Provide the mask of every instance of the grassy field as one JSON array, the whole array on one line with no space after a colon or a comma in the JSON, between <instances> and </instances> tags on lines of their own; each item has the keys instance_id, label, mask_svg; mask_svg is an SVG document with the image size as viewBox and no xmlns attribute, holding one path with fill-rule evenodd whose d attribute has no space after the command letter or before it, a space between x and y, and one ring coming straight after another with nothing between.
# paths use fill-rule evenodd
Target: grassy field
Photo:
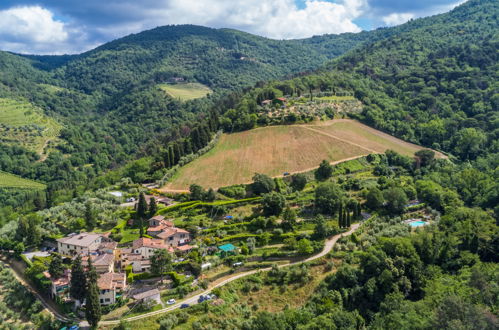
<instances>
[{"instance_id":1,"label":"grassy field","mask_svg":"<svg viewBox=\"0 0 499 330\"><path fill-rule=\"evenodd\" d=\"M334 162L339 162L372 153L382 153L389 148L406 155L411 155L422 147L408 143L373 129L353 120L333 120L315 124L265 127L243 132L223 135L217 145L209 152L192 162L181 168L162 190L185 190L194 182L207 188L211 187L216 188L233 184L250 182L254 173L264 173L271 176L279 176L286 172L301 172L313 169L324 159Z\"/></svg>"},{"instance_id":2,"label":"grassy field","mask_svg":"<svg viewBox=\"0 0 499 330\"><path fill-rule=\"evenodd\" d=\"M0 187L3 188L7 187L8 188L12 188L33 189L44 189L46 185L31 180L22 178L12 174L6 172L0 171Z\"/></svg>"},{"instance_id":3,"label":"grassy field","mask_svg":"<svg viewBox=\"0 0 499 330\"><path fill-rule=\"evenodd\" d=\"M174 98L178 98L183 101L205 97L207 95L212 92L211 89L204 85L199 83L183 83L181 84L160 84L159 87L164 91Z\"/></svg>"},{"instance_id":4,"label":"grassy field","mask_svg":"<svg viewBox=\"0 0 499 330\"><path fill-rule=\"evenodd\" d=\"M44 115L41 109L37 108L27 101L22 101L5 98L0 98L0 142L10 144L14 144L19 145L36 152L42 155L48 146L49 142L55 140L59 133L62 126L54 120Z\"/></svg>"}]
</instances>

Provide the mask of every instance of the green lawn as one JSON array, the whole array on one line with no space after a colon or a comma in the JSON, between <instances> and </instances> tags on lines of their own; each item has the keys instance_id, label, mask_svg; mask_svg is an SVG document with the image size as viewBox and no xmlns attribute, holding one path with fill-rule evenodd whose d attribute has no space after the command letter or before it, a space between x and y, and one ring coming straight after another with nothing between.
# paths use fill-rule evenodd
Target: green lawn
<instances>
[{"instance_id":1,"label":"green lawn","mask_svg":"<svg viewBox=\"0 0 499 330\"><path fill-rule=\"evenodd\" d=\"M326 96L322 97L318 97L314 98L316 100L333 101L342 101L357 100L352 96Z\"/></svg>"},{"instance_id":2,"label":"green lawn","mask_svg":"<svg viewBox=\"0 0 499 330\"><path fill-rule=\"evenodd\" d=\"M0 142L8 144L13 144L22 146L38 153L43 154L50 141L56 139L62 127L53 119L45 115L41 109L26 101L17 100L6 98L0 98Z\"/></svg>"},{"instance_id":3,"label":"green lawn","mask_svg":"<svg viewBox=\"0 0 499 330\"><path fill-rule=\"evenodd\" d=\"M16 188L29 189L44 189L46 185L33 181L34 180L25 179L15 175L6 172L0 171L0 187Z\"/></svg>"},{"instance_id":4,"label":"green lawn","mask_svg":"<svg viewBox=\"0 0 499 330\"><path fill-rule=\"evenodd\" d=\"M159 87L161 89L171 96L175 98L179 98L181 101L185 101L204 97L212 92L210 88L202 84L198 83L184 83L180 84L160 84Z\"/></svg>"}]
</instances>

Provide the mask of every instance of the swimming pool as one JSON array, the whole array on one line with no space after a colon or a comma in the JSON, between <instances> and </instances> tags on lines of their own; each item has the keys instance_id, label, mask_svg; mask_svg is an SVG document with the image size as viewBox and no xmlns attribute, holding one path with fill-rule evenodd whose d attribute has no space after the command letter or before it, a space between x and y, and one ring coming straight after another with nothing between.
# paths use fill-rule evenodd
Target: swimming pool
<instances>
[{"instance_id":1,"label":"swimming pool","mask_svg":"<svg viewBox=\"0 0 499 330\"><path fill-rule=\"evenodd\" d=\"M427 222L423 221L413 221L408 224L412 227L418 227L423 226L427 224Z\"/></svg>"}]
</instances>

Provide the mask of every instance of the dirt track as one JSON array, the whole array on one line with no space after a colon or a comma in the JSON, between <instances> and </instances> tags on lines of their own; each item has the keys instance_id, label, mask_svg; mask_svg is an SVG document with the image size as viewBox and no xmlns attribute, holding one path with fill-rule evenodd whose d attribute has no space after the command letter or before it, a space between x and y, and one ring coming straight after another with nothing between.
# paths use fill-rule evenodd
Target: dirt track
<instances>
[{"instance_id":1,"label":"dirt track","mask_svg":"<svg viewBox=\"0 0 499 330\"><path fill-rule=\"evenodd\" d=\"M206 188L217 188L234 184L249 183L254 173L263 173L273 177L280 177L284 172L295 173L306 172L315 169L321 161L325 159L335 164L367 155L371 153L383 153L390 148L405 155L411 155L422 147L399 139L354 120L339 119L309 124L261 127L248 131L223 135L216 147L206 154L179 169L178 173L159 191L174 193L185 193L191 183L196 183ZM436 157L444 157L439 152Z\"/></svg>"}]
</instances>

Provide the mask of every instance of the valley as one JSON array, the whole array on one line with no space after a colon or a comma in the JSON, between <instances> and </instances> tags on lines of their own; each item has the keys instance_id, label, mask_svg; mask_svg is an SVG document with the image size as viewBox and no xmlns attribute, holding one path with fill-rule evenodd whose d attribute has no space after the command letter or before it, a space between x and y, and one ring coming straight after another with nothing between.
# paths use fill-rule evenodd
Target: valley
<instances>
[{"instance_id":1,"label":"valley","mask_svg":"<svg viewBox=\"0 0 499 330\"><path fill-rule=\"evenodd\" d=\"M447 7L448 12L437 14L430 2L411 2L426 10L414 11L405 0L388 6L385 17L375 1L330 1L278 2L292 8L284 12L264 6L245 12L258 2L202 1L187 5L180 18L189 22L190 14L201 17L210 27L187 24L156 26L165 12L156 8L168 2L137 3L123 16L124 3L68 2L57 12L58 1L40 0L35 7L0 6L0 73L0 329L131 329L188 330L234 329L257 330L290 329L446 329L495 330L499 328L499 170L499 19L499 1L470 0ZM334 12L355 3L362 7L350 11L352 28L377 18L370 31L312 35L313 31L334 31ZM30 55L11 52L15 46L61 54L75 48L88 50L73 55ZM274 33L307 33L302 39L269 38L269 23ZM1 30L6 16L11 25L23 28L13 32ZM32 25L52 22L53 29L28 30ZM82 6L93 16L74 20ZM100 41L82 46L94 36L98 25ZM141 14L147 25L126 19ZM297 24L311 15L318 15L311 24ZM40 38L59 30L59 38ZM257 34L222 27L228 24ZM77 27L85 31L85 37L77 37ZM211 8L225 15L212 17ZM105 34L116 30L115 41ZM408 22L392 26L399 18Z\"/></svg>"}]
</instances>

